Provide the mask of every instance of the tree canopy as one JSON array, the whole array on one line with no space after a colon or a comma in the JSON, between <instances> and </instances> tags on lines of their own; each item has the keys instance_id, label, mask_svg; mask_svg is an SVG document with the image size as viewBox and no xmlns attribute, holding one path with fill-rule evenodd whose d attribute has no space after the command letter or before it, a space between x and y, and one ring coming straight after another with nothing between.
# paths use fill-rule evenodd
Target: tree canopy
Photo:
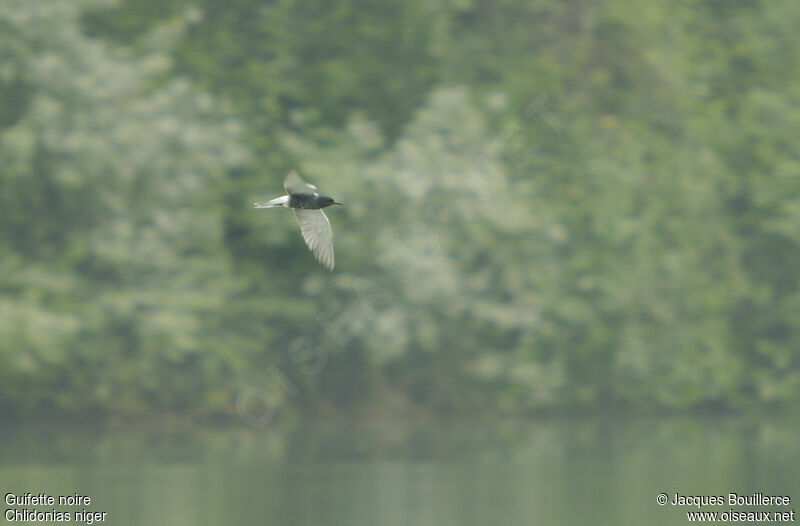
<instances>
[{"instance_id":1,"label":"tree canopy","mask_svg":"<svg viewBox=\"0 0 800 526\"><path fill-rule=\"evenodd\" d=\"M794 139L800 124L800 5L788 0L660 2L632 7L620 0L599 3L507 0L363 1L338 2L167 0L30 0L0 4L0 185L0 410L124 414L158 411L195 415L233 414L246 389L257 386L276 404L292 398L295 411L344 411L355 407L516 413L600 409L735 409L789 405L800 397L800 291L800 161ZM338 268L329 274L308 255L291 214L252 209L252 202L280 194L283 174L291 167L348 206L331 212Z\"/></svg>"}]
</instances>

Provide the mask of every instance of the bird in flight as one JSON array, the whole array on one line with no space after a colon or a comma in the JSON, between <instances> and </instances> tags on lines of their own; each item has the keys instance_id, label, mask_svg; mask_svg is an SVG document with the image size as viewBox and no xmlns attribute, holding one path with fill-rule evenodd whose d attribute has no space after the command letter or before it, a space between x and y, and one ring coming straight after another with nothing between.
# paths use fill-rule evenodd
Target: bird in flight
<instances>
[{"instance_id":1,"label":"bird in flight","mask_svg":"<svg viewBox=\"0 0 800 526\"><path fill-rule=\"evenodd\" d=\"M255 203L254 208L288 207L293 210L298 220L304 240L311 252L320 263L332 271L334 266L333 236L329 220L321 209L333 205L343 205L328 196L317 193L317 187L303 180L296 170L291 170L284 179L284 186L286 194L268 201Z\"/></svg>"}]
</instances>

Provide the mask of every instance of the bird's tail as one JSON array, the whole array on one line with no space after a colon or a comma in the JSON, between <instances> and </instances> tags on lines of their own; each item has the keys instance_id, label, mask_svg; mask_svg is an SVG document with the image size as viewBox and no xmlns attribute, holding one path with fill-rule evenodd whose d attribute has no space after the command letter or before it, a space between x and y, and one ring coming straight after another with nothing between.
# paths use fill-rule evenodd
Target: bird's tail
<instances>
[{"instance_id":1,"label":"bird's tail","mask_svg":"<svg viewBox=\"0 0 800 526\"><path fill-rule=\"evenodd\" d=\"M254 208L263 208L280 207L284 207L288 206L289 197L288 195L284 195L265 202L260 202L254 203Z\"/></svg>"}]
</instances>

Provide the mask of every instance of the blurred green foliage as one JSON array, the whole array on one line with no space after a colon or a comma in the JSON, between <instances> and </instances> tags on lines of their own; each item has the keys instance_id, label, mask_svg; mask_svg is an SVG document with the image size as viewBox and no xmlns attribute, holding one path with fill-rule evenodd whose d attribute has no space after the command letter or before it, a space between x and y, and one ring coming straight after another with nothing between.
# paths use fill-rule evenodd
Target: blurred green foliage
<instances>
[{"instance_id":1,"label":"blurred green foliage","mask_svg":"<svg viewBox=\"0 0 800 526\"><path fill-rule=\"evenodd\" d=\"M156 411L195 415L233 414L243 388L256 386L301 411L344 411L355 407L516 413L542 410L747 408L796 403L800 389L800 290L800 160L795 143L800 124L800 4L786 0L661 2L635 6L620 0L593 2L446 0L431 2L345 0L340 2L168 0L33 0L0 4L0 222L0 411L140 414ZM280 193L282 174L292 166L348 206L330 212L336 238L337 270L329 275L307 253L290 214L253 210L250 202Z\"/></svg>"}]
</instances>

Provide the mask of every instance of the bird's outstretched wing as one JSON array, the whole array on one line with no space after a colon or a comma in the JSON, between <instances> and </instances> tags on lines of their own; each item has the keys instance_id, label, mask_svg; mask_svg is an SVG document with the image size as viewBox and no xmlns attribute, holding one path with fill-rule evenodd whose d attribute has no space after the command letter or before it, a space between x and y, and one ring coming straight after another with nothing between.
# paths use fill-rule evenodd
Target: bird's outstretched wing
<instances>
[{"instance_id":1,"label":"bird's outstretched wing","mask_svg":"<svg viewBox=\"0 0 800 526\"><path fill-rule=\"evenodd\" d=\"M284 180L284 188L288 194L317 193L317 187L307 182L301 177L297 171L293 169L286 176Z\"/></svg>"},{"instance_id":2,"label":"bird's outstretched wing","mask_svg":"<svg viewBox=\"0 0 800 526\"><path fill-rule=\"evenodd\" d=\"M321 209L293 209L301 228L302 235L307 245L317 260L331 271L334 267L333 236L329 220Z\"/></svg>"}]
</instances>

